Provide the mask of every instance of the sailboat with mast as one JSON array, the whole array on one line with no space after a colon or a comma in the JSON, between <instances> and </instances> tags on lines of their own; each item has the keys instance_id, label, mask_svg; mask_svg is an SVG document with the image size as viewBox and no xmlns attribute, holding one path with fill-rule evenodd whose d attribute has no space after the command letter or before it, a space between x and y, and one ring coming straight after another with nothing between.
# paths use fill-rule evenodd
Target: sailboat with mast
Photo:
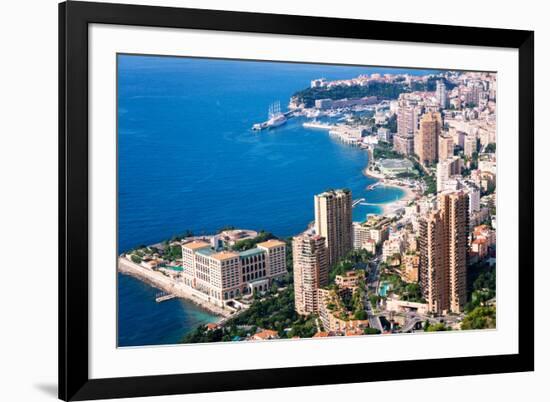
<instances>
[{"instance_id":1,"label":"sailboat with mast","mask_svg":"<svg viewBox=\"0 0 550 402\"><path fill-rule=\"evenodd\" d=\"M270 129L278 127L286 123L287 122L287 118L284 113L281 112L280 106L280 102L278 101L271 104L269 108L268 115L268 120L262 123L258 123L253 125L252 129L258 131L265 129Z\"/></svg>"}]
</instances>

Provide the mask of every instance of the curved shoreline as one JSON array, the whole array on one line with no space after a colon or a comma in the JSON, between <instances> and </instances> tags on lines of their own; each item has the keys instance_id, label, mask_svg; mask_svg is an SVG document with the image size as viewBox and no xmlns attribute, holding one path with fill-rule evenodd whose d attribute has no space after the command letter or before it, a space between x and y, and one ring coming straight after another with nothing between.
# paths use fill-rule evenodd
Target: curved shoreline
<instances>
[{"instance_id":1,"label":"curved shoreline","mask_svg":"<svg viewBox=\"0 0 550 402\"><path fill-rule=\"evenodd\" d=\"M362 170L363 175L370 178L375 179L385 187L391 187L400 189L403 191L403 195L397 200L379 204L382 209L382 212L384 215L393 213L397 209L402 207L408 205L410 201L417 199L417 193L413 189L408 186L403 184L396 180L388 178L382 174L378 174L373 172L369 170L370 162L369 160L369 165Z\"/></svg>"}]
</instances>

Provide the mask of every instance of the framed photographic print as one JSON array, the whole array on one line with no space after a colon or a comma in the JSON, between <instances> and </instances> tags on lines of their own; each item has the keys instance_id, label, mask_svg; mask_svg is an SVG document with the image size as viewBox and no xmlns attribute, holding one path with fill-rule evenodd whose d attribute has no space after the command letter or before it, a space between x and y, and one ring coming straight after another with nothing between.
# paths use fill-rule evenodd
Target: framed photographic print
<instances>
[{"instance_id":1,"label":"framed photographic print","mask_svg":"<svg viewBox=\"0 0 550 402\"><path fill-rule=\"evenodd\" d=\"M59 398L78 400L526 371L534 370L533 243L534 32L525 31L68 1L59 5L60 244L59 285Z\"/></svg>"}]
</instances>

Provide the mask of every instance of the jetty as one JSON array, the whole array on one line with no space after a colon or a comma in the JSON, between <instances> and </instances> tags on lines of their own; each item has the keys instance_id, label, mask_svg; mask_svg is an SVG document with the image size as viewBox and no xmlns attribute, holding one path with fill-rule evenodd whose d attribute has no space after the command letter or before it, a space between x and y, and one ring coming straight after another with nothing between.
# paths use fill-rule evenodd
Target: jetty
<instances>
[{"instance_id":1,"label":"jetty","mask_svg":"<svg viewBox=\"0 0 550 402\"><path fill-rule=\"evenodd\" d=\"M369 191L370 191L383 184L379 181L377 182L376 182L367 186L366 190Z\"/></svg>"},{"instance_id":2,"label":"jetty","mask_svg":"<svg viewBox=\"0 0 550 402\"><path fill-rule=\"evenodd\" d=\"M155 300L158 303L165 301L167 301L173 299L177 297L175 294L171 293L163 292L159 292L161 293L157 293Z\"/></svg>"}]
</instances>

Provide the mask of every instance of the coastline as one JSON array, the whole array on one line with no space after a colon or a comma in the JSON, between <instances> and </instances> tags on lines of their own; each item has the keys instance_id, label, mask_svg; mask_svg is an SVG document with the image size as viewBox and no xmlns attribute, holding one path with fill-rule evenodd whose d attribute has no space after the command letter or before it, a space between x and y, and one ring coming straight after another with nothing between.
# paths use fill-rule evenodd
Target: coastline
<instances>
[{"instance_id":1,"label":"coastline","mask_svg":"<svg viewBox=\"0 0 550 402\"><path fill-rule=\"evenodd\" d=\"M404 193L398 200L386 203L379 204L382 209L384 215L393 213L398 209L408 205L411 201L416 199L418 195L412 188L395 179L391 179L380 173L376 173L369 169L370 162L369 160L369 165L362 170L363 175L370 178L375 179L383 186L397 188L401 189Z\"/></svg>"},{"instance_id":2,"label":"coastline","mask_svg":"<svg viewBox=\"0 0 550 402\"><path fill-rule=\"evenodd\" d=\"M145 283L162 291L175 295L176 297L184 299L193 303L199 307L217 316L216 322L220 322L233 315L228 311L198 298L190 292L177 284L173 279L167 277L163 274L141 266L133 262L122 256L118 257L117 269L121 273L132 276Z\"/></svg>"}]
</instances>

